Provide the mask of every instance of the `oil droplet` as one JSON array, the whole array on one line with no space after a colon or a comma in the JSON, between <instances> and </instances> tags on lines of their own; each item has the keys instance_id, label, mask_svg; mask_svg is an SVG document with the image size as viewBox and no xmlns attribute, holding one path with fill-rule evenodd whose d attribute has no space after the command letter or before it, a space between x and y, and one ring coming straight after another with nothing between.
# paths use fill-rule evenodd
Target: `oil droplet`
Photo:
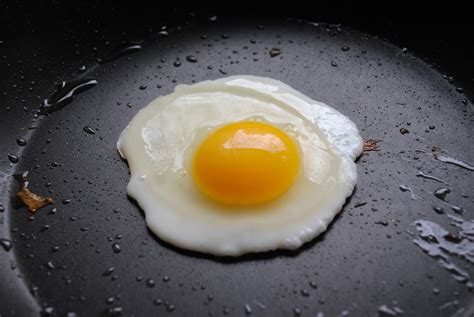
<instances>
[{"instance_id":1,"label":"oil droplet","mask_svg":"<svg viewBox=\"0 0 474 317\"><path fill-rule=\"evenodd\" d=\"M17 155L9 154L8 153L8 158L11 163L18 163L19 159Z\"/></svg>"},{"instance_id":2,"label":"oil droplet","mask_svg":"<svg viewBox=\"0 0 474 317\"><path fill-rule=\"evenodd\" d=\"M56 92L52 96L47 99L45 99L40 107L38 114L42 115L46 115L63 108L68 104L72 102L76 96L85 91L90 89L96 85L97 85L98 81L94 79L78 79L70 81L63 81L59 87L58 85Z\"/></svg>"},{"instance_id":3,"label":"oil droplet","mask_svg":"<svg viewBox=\"0 0 474 317\"><path fill-rule=\"evenodd\" d=\"M366 201L362 201L357 203L354 205L354 208L358 208L363 206L367 204L367 203Z\"/></svg>"},{"instance_id":4,"label":"oil droplet","mask_svg":"<svg viewBox=\"0 0 474 317\"><path fill-rule=\"evenodd\" d=\"M309 297L310 294L308 290L304 289L300 291L301 295L304 297Z\"/></svg>"},{"instance_id":5,"label":"oil droplet","mask_svg":"<svg viewBox=\"0 0 474 317\"><path fill-rule=\"evenodd\" d=\"M146 285L151 288L155 286L156 283L155 282L153 279L149 279L146 281Z\"/></svg>"},{"instance_id":6,"label":"oil droplet","mask_svg":"<svg viewBox=\"0 0 474 317\"><path fill-rule=\"evenodd\" d=\"M408 131L407 129L402 127L403 128L399 128L401 129L399 130L402 135L407 134L409 133L409 129Z\"/></svg>"},{"instance_id":7,"label":"oil droplet","mask_svg":"<svg viewBox=\"0 0 474 317\"><path fill-rule=\"evenodd\" d=\"M195 63L198 62L197 58L191 55L190 55L186 57L186 60L191 63Z\"/></svg>"},{"instance_id":8,"label":"oil droplet","mask_svg":"<svg viewBox=\"0 0 474 317\"><path fill-rule=\"evenodd\" d=\"M416 175L417 177L421 177L427 179L433 180L439 182L444 183L444 184L449 186L449 184L443 180L439 178L435 177L431 175L426 174L421 171L417 171L419 172Z\"/></svg>"},{"instance_id":9,"label":"oil droplet","mask_svg":"<svg viewBox=\"0 0 474 317\"><path fill-rule=\"evenodd\" d=\"M115 270L115 268L114 267L110 267L101 275L106 276L110 276Z\"/></svg>"},{"instance_id":10,"label":"oil droplet","mask_svg":"<svg viewBox=\"0 0 474 317\"><path fill-rule=\"evenodd\" d=\"M123 308L121 307L114 307L107 310L108 317L109 316L122 316L123 314Z\"/></svg>"},{"instance_id":11,"label":"oil droplet","mask_svg":"<svg viewBox=\"0 0 474 317\"><path fill-rule=\"evenodd\" d=\"M277 56L281 54L281 50L278 48L274 47L270 49L269 53L272 58Z\"/></svg>"},{"instance_id":12,"label":"oil droplet","mask_svg":"<svg viewBox=\"0 0 474 317\"><path fill-rule=\"evenodd\" d=\"M381 317L396 316L400 313L397 312L397 309L402 315L403 311L401 309L393 308L389 308L389 307L385 305L381 305L378 309L378 315Z\"/></svg>"},{"instance_id":13,"label":"oil droplet","mask_svg":"<svg viewBox=\"0 0 474 317\"><path fill-rule=\"evenodd\" d=\"M416 200L418 197L413 191L411 188L405 185L401 184L399 187L402 192L407 192L407 191L411 193L411 199Z\"/></svg>"},{"instance_id":14,"label":"oil droplet","mask_svg":"<svg viewBox=\"0 0 474 317\"><path fill-rule=\"evenodd\" d=\"M447 194L451 192L451 190L447 188L438 188L434 193L435 196L440 199L444 201L446 201L446 198Z\"/></svg>"},{"instance_id":15,"label":"oil droplet","mask_svg":"<svg viewBox=\"0 0 474 317\"><path fill-rule=\"evenodd\" d=\"M252 310L250 305L248 304L244 304L244 310L246 315L250 315L252 314Z\"/></svg>"},{"instance_id":16,"label":"oil droplet","mask_svg":"<svg viewBox=\"0 0 474 317\"><path fill-rule=\"evenodd\" d=\"M433 209L436 213L440 214L444 214L444 209L442 207L434 206Z\"/></svg>"},{"instance_id":17,"label":"oil droplet","mask_svg":"<svg viewBox=\"0 0 474 317\"><path fill-rule=\"evenodd\" d=\"M96 133L94 129L89 126L85 126L83 129L83 131L89 134L93 134L92 135Z\"/></svg>"},{"instance_id":18,"label":"oil droplet","mask_svg":"<svg viewBox=\"0 0 474 317\"><path fill-rule=\"evenodd\" d=\"M0 239L0 243L4 249L4 250L8 252L9 251L12 249L12 245L13 246L11 241L7 239Z\"/></svg>"},{"instance_id":19,"label":"oil droplet","mask_svg":"<svg viewBox=\"0 0 474 317\"><path fill-rule=\"evenodd\" d=\"M474 222L465 220L457 216L447 215L453 222L450 224L459 228L459 233L452 233L442 227L436 223L426 220L421 219L414 222L421 238L413 240L414 243L429 255L438 259L438 264L450 272L453 278L462 283L469 282L470 277L468 273L451 261L450 255L455 255L465 260L470 263L474 263L474 258L471 256L474 249L473 237L474 229Z\"/></svg>"},{"instance_id":20,"label":"oil droplet","mask_svg":"<svg viewBox=\"0 0 474 317\"><path fill-rule=\"evenodd\" d=\"M28 143L27 142L25 139L21 138L17 138L16 141L19 146L24 146Z\"/></svg>"},{"instance_id":21,"label":"oil droplet","mask_svg":"<svg viewBox=\"0 0 474 317\"><path fill-rule=\"evenodd\" d=\"M52 307L45 307L41 312L41 316L54 316L55 314L55 309Z\"/></svg>"},{"instance_id":22,"label":"oil droplet","mask_svg":"<svg viewBox=\"0 0 474 317\"><path fill-rule=\"evenodd\" d=\"M112 243L112 249L114 253L119 253L121 252L121 248L119 244L118 243L114 243L113 245Z\"/></svg>"},{"instance_id":23,"label":"oil droplet","mask_svg":"<svg viewBox=\"0 0 474 317\"><path fill-rule=\"evenodd\" d=\"M449 157L443 155L437 154L435 154L435 158L440 161L443 162L451 164L456 165L465 169L472 171L474 171L474 166L471 165L460 160Z\"/></svg>"},{"instance_id":24,"label":"oil droplet","mask_svg":"<svg viewBox=\"0 0 474 317\"><path fill-rule=\"evenodd\" d=\"M112 51L102 58L99 58L97 61L102 64L103 63L109 62L119 58L119 57L133 53L138 51L142 49L143 48L141 44L137 43L128 43L121 45L116 48Z\"/></svg>"}]
</instances>

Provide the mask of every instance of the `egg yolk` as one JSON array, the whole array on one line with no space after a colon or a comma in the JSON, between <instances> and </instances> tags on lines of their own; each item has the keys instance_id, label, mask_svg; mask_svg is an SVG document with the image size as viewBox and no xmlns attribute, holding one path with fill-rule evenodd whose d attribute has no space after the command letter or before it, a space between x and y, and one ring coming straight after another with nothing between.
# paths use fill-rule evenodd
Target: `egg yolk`
<instances>
[{"instance_id":1,"label":"egg yolk","mask_svg":"<svg viewBox=\"0 0 474 317\"><path fill-rule=\"evenodd\" d=\"M259 204L271 201L285 193L294 183L300 167L300 154L295 142L283 131L271 125L259 122L238 122L221 127L209 135L197 149L193 160L192 173L195 182L200 191L212 199L218 202L231 205L246 205Z\"/></svg>"}]
</instances>

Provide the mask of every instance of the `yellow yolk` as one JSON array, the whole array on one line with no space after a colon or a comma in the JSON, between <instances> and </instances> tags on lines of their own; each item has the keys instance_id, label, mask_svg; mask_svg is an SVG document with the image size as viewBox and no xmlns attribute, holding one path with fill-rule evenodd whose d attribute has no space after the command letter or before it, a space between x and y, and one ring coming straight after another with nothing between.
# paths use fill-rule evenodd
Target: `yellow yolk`
<instances>
[{"instance_id":1,"label":"yellow yolk","mask_svg":"<svg viewBox=\"0 0 474 317\"><path fill-rule=\"evenodd\" d=\"M280 196L288 190L294 182L300 167L300 158L299 151L295 143L285 132L271 125L259 122L240 122L227 125L218 129L209 135L198 148L193 159L192 173L194 180L201 192L217 202L233 205L248 205L268 202Z\"/></svg>"}]
</instances>

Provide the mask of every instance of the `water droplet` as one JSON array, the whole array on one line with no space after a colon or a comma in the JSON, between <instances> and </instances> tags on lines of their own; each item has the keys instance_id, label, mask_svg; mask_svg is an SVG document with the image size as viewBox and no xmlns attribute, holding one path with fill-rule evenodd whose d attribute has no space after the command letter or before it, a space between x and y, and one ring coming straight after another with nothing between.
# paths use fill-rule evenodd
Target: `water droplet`
<instances>
[{"instance_id":1,"label":"water droplet","mask_svg":"<svg viewBox=\"0 0 474 317\"><path fill-rule=\"evenodd\" d=\"M89 126L85 126L84 128L83 126L83 131L89 134L94 134L96 133L94 129Z\"/></svg>"},{"instance_id":2,"label":"water droplet","mask_svg":"<svg viewBox=\"0 0 474 317\"><path fill-rule=\"evenodd\" d=\"M60 202L64 205L66 205L70 203L72 201L69 199L64 199Z\"/></svg>"},{"instance_id":3,"label":"water droplet","mask_svg":"<svg viewBox=\"0 0 474 317\"><path fill-rule=\"evenodd\" d=\"M147 85L142 84L142 85L139 86L140 91L141 90L143 90L147 89Z\"/></svg>"},{"instance_id":4,"label":"water droplet","mask_svg":"<svg viewBox=\"0 0 474 317\"><path fill-rule=\"evenodd\" d=\"M347 46L345 45L341 47L341 50L344 51L349 51L350 48Z\"/></svg>"},{"instance_id":5,"label":"water droplet","mask_svg":"<svg viewBox=\"0 0 474 317\"><path fill-rule=\"evenodd\" d=\"M171 312L174 311L175 307L174 305L170 304L168 306L167 304L166 310L167 312Z\"/></svg>"},{"instance_id":6,"label":"water droplet","mask_svg":"<svg viewBox=\"0 0 474 317\"><path fill-rule=\"evenodd\" d=\"M269 53L271 57L275 57L281 54L281 50L278 48L274 47L270 49Z\"/></svg>"},{"instance_id":7,"label":"water droplet","mask_svg":"<svg viewBox=\"0 0 474 317\"><path fill-rule=\"evenodd\" d=\"M23 138L17 138L16 141L19 146L25 146L27 143L27 141Z\"/></svg>"},{"instance_id":8,"label":"water droplet","mask_svg":"<svg viewBox=\"0 0 474 317\"><path fill-rule=\"evenodd\" d=\"M222 39L226 39L229 38L229 34L225 33L224 32L221 36Z\"/></svg>"},{"instance_id":9,"label":"water droplet","mask_svg":"<svg viewBox=\"0 0 474 317\"><path fill-rule=\"evenodd\" d=\"M112 249L114 253L119 253L121 252L121 248L119 244L117 243L113 243L112 245Z\"/></svg>"},{"instance_id":10,"label":"water droplet","mask_svg":"<svg viewBox=\"0 0 474 317\"><path fill-rule=\"evenodd\" d=\"M11 250L13 245L12 244L11 240L5 239L0 239L0 243L4 249L4 250L8 252L9 251Z\"/></svg>"},{"instance_id":11,"label":"water droplet","mask_svg":"<svg viewBox=\"0 0 474 317\"><path fill-rule=\"evenodd\" d=\"M173 62L173 66L176 67L180 67L181 65L181 61L177 60Z\"/></svg>"},{"instance_id":12,"label":"water droplet","mask_svg":"<svg viewBox=\"0 0 474 317\"><path fill-rule=\"evenodd\" d=\"M354 208L358 208L363 206L367 204L367 202L365 201L360 201L362 202L357 202L354 206Z\"/></svg>"},{"instance_id":13,"label":"water droplet","mask_svg":"<svg viewBox=\"0 0 474 317\"><path fill-rule=\"evenodd\" d=\"M192 55L190 55L186 57L186 60L191 63L195 63L198 62L198 61L196 57Z\"/></svg>"},{"instance_id":14,"label":"water droplet","mask_svg":"<svg viewBox=\"0 0 474 317\"><path fill-rule=\"evenodd\" d=\"M309 297L310 294L308 290L304 289L303 288L300 292L303 297Z\"/></svg>"},{"instance_id":15,"label":"water droplet","mask_svg":"<svg viewBox=\"0 0 474 317\"><path fill-rule=\"evenodd\" d=\"M165 275L163 278L163 282L167 282L171 279L169 277Z\"/></svg>"},{"instance_id":16,"label":"water droplet","mask_svg":"<svg viewBox=\"0 0 474 317\"><path fill-rule=\"evenodd\" d=\"M48 230L50 227L49 225L45 225L41 227L40 232L44 232Z\"/></svg>"},{"instance_id":17,"label":"water droplet","mask_svg":"<svg viewBox=\"0 0 474 317\"><path fill-rule=\"evenodd\" d=\"M446 198L447 194L451 192L451 190L447 188L438 188L434 193L435 196L440 199L444 201L446 201Z\"/></svg>"},{"instance_id":18,"label":"water droplet","mask_svg":"<svg viewBox=\"0 0 474 317\"><path fill-rule=\"evenodd\" d=\"M10 154L8 154L8 158L11 163L18 163L19 159L20 158L16 155Z\"/></svg>"},{"instance_id":19,"label":"water droplet","mask_svg":"<svg viewBox=\"0 0 474 317\"><path fill-rule=\"evenodd\" d=\"M331 66L336 67L338 66L336 62L335 61L331 61Z\"/></svg>"}]
</instances>

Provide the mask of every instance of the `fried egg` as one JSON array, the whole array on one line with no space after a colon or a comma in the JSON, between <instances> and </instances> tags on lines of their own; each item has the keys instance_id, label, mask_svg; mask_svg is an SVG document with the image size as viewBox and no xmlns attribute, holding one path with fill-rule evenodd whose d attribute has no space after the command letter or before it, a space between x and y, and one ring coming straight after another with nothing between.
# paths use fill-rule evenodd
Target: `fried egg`
<instances>
[{"instance_id":1,"label":"fried egg","mask_svg":"<svg viewBox=\"0 0 474 317\"><path fill-rule=\"evenodd\" d=\"M248 76L233 76L210 81L205 81L191 85L178 85L171 94L157 98L138 112L122 133L118 142L119 153L128 163L131 174L127 189L128 195L135 199L144 212L148 226L159 238L180 248L222 256L236 256L252 252L261 252L278 249L295 249L324 232L351 194L357 181L355 158L361 154L363 143L356 126L350 119L326 104L313 100L280 81L264 77Z\"/></svg>"}]
</instances>

